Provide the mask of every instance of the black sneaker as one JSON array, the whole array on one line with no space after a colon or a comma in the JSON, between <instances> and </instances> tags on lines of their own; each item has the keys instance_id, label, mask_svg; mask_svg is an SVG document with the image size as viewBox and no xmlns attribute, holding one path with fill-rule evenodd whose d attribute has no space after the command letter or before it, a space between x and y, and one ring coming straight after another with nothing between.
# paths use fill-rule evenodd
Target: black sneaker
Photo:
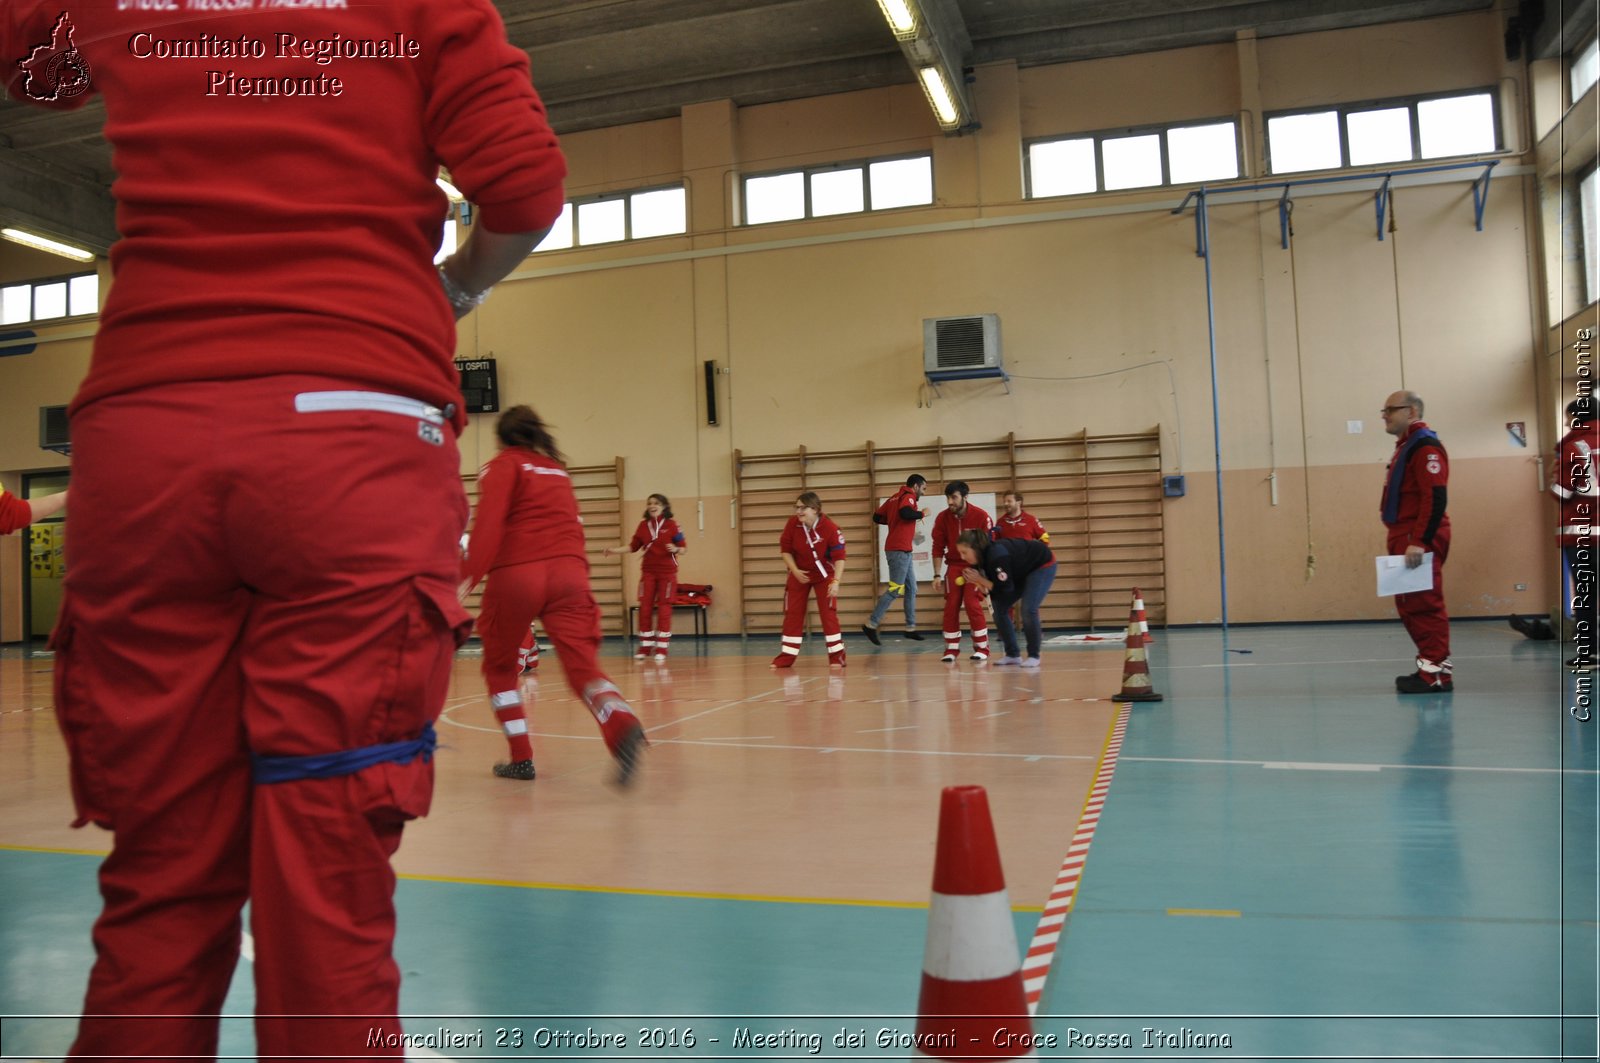
<instances>
[{"instance_id":1,"label":"black sneaker","mask_svg":"<svg viewBox=\"0 0 1600 1063\"><path fill-rule=\"evenodd\" d=\"M918 641L924 640L924 636L920 632L913 630L908 630L904 632L904 637L909 640Z\"/></svg>"},{"instance_id":2,"label":"black sneaker","mask_svg":"<svg viewBox=\"0 0 1600 1063\"><path fill-rule=\"evenodd\" d=\"M862 624L862 631L873 645L877 646L881 645L880 637L877 629L869 624Z\"/></svg>"},{"instance_id":3,"label":"black sneaker","mask_svg":"<svg viewBox=\"0 0 1600 1063\"><path fill-rule=\"evenodd\" d=\"M642 727L635 725L619 742L614 754L618 767L615 783L621 787L628 786L639 767L643 752L648 743Z\"/></svg>"},{"instance_id":4,"label":"black sneaker","mask_svg":"<svg viewBox=\"0 0 1600 1063\"><path fill-rule=\"evenodd\" d=\"M508 763L498 763L493 766L493 773L496 777L529 781L535 779L535 766L531 758Z\"/></svg>"},{"instance_id":5,"label":"black sneaker","mask_svg":"<svg viewBox=\"0 0 1600 1063\"><path fill-rule=\"evenodd\" d=\"M1425 679L1419 672L1396 677L1395 684L1397 692L1403 694L1428 694L1449 693L1453 691L1453 678L1440 674L1436 675L1434 680Z\"/></svg>"}]
</instances>

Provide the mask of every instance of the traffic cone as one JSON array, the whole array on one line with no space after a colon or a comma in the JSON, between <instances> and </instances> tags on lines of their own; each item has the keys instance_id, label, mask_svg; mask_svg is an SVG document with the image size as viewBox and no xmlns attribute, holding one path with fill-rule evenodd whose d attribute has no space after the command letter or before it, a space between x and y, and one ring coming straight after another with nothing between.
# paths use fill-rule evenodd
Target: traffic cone
<instances>
[{"instance_id":1,"label":"traffic cone","mask_svg":"<svg viewBox=\"0 0 1600 1063\"><path fill-rule=\"evenodd\" d=\"M1154 643L1150 634L1145 605L1139 588L1135 587L1133 591L1133 612L1138 621L1140 631L1146 648Z\"/></svg>"},{"instance_id":2,"label":"traffic cone","mask_svg":"<svg viewBox=\"0 0 1600 1063\"><path fill-rule=\"evenodd\" d=\"M916 1057L950 1061L1037 1058L1020 963L1020 952L984 788L977 786L957 786L943 789L923 973L914 1041Z\"/></svg>"},{"instance_id":3,"label":"traffic cone","mask_svg":"<svg viewBox=\"0 0 1600 1063\"><path fill-rule=\"evenodd\" d=\"M1134 589L1135 597L1127 629L1127 638L1122 689L1111 697L1113 701L1124 702L1134 701L1145 702L1161 701L1163 696L1154 691L1148 667L1146 648L1147 640L1140 628L1143 609L1139 591Z\"/></svg>"}]
</instances>

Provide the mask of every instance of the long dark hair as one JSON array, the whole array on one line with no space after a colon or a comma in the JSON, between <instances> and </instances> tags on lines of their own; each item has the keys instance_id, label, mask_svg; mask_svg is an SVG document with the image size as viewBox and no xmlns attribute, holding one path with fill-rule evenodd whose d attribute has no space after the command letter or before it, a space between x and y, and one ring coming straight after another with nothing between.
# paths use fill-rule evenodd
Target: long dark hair
<instances>
[{"instance_id":1,"label":"long dark hair","mask_svg":"<svg viewBox=\"0 0 1600 1063\"><path fill-rule=\"evenodd\" d=\"M567 461L556 445L547 425L529 405L517 405L503 412L497 422L496 431L499 440L504 446L526 449L550 458L564 465Z\"/></svg>"},{"instance_id":2,"label":"long dark hair","mask_svg":"<svg viewBox=\"0 0 1600 1063\"><path fill-rule=\"evenodd\" d=\"M674 515L672 511L670 501L664 494L654 493L647 497L647 502L651 500L659 501L662 507L662 518L673 518ZM650 516L647 508L642 519L649 520Z\"/></svg>"}]
</instances>

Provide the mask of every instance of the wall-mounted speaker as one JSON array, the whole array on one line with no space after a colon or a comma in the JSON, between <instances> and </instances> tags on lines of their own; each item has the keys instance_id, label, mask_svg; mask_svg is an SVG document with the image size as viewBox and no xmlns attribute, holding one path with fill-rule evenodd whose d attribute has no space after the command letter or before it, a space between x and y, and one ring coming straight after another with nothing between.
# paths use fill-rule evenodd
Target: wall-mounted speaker
<instances>
[{"instance_id":1,"label":"wall-mounted speaker","mask_svg":"<svg viewBox=\"0 0 1600 1063\"><path fill-rule=\"evenodd\" d=\"M716 426L718 422L718 417L716 397L716 380L717 368L714 360L707 360L703 362L706 409L706 417L708 426Z\"/></svg>"}]
</instances>

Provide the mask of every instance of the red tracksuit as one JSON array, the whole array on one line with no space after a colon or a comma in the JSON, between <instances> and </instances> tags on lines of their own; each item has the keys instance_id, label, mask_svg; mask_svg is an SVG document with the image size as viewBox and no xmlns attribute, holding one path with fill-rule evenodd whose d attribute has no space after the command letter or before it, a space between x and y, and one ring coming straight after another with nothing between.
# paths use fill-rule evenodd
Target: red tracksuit
<instances>
[{"instance_id":1,"label":"red tracksuit","mask_svg":"<svg viewBox=\"0 0 1600 1063\"><path fill-rule=\"evenodd\" d=\"M819 514L815 526L808 529L797 516L790 518L781 535L780 551L791 556L797 567L809 577L804 583L790 573L785 588L781 652L772 662L775 667L791 667L798 656L802 645L807 598L815 594L830 664L843 665L846 657L835 599L830 593L830 585L834 577L837 563L846 559L846 548L843 533L827 515Z\"/></svg>"},{"instance_id":2,"label":"red tracksuit","mask_svg":"<svg viewBox=\"0 0 1600 1063\"><path fill-rule=\"evenodd\" d=\"M214 1056L218 1014L237 963L242 906L251 902L258 1053L263 1060L336 1052L400 1058L404 1048L367 1046L400 1033L391 858L406 820L427 811L432 789L431 724L443 705L453 652L468 623L455 597L456 543L467 518L453 434L462 426L453 316L432 263L447 208L434 182L442 162L477 209L477 223L500 233L539 230L561 212L565 165L528 76L527 54L511 46L490 0L399 0L279 13L83 0L5 0L0 5L0 79L10 100L68 109L100 96L116 179L115 280L99 319L91 365L72 403L74 528L56 642L56 709L68 747L78 817L113 829L84 1014L73 1053L155 1059ZM410 59L278 58L279 32L306 41L411 41ZM145 51L203 39L262 41L265 57L198 63ZM339 94L242 96L212 82L210 68L273 85L339 80ZM328 756L327 771L290 757Z\"/></svg>"},{"instance_id":3,"label":"red tracksuit","mask_svg":"<svg viewBox=\"0 0 1600 1063\"><path fill-rule=\"evenodd\" d=\"M600 610L591 593L585 540L575 495L567 470L555 459L520 448L505 448L483 469L479 478L479 499L467 552L460 575L474 585L488 574L477 631L483 644L483 673L495 712L510 743L513 762L532 758L519 686L518 647L536 619L554 646L568 684L595 716L611 752L638 721L596 661L602 637Z\"/></svg>"},{"instance_id":4,"label":"red tracksuit","mask_svg":"<svg viewBox=\"0 0 1600 1063\"><path fill-rule=\"evenodd\" d=\"M32 517L31 505L0 488L0 535L9 534L31 523Z\"/></svg>"},{"instance_id":5,"label":"red tracksuit","mask_svg":"<svg viewBox=\"0 0 1600 1063\"><path fill-rule=\"evenodd\" d=\"M964 605L972 634L974 646L973 659L986 660L989 654L988 635L981 597L975 585L955 582L967 567L957 550L957 541L962 531L971 530L992 532L993 524L989 514L968 502L959 518L948 506L935 517L932 535L932 547L935 556L943 556L945 563L944 577L946 598L943 620L946 659L954 659L960 652L960 611Z\"/></svg>"},{"instance_id":6,"label":"red tracksuit","mask_svg":"<svg viewBox=\"0 0 1600 1063\"><path fill-rule=\"evenodd\" d=\"M1420 673L1451 675L1449 625L1442 584L1442 569L1450 549L1451 525L1444 506L1448 475L1448 457L1437 441L1425 442L1412 451L1403 468L1396 468L1396 459L1409 441L1428 425L1416 420L1397 441L1395 456L1391 460L1386 481L1385 500L1398 479L1398 504L1395 520L1386 520L1388 554L1402 555L1410 545L1418 545L1433 553L1433 586L1430 590L1395 595L1396 611L1416 647Z\"/></svg>"},{"instance_id":7,"label":"red tracksuit","mask_svg":"<svg viewBox=\"0 0 1600 1063\"><path fill-rule=\"evenodd\" d=\"M910 486L903 486L876 510L875 514L888 529L883 549L887 552L909 552L913 550L917 523L922 519L920 515L909 520L900 516L903 509L919 510L921 505L916 489Z\"/></svg>"},{"instance_id":8,"label":"red tracksuit","mask_svg":"<svg viewBox=\"0 0 1600 1063\"><path fill-rule=\"evenodd\" d=\"M666 657L671 637L672 599L676 594L678 557L666 548L670 545L683 546L686 538L671 517L653 518L646 517L639 524L630 543L630 551L643 551L638 599L640 604L639 629L642 656Z\"/></svg>"}]
</instances>

